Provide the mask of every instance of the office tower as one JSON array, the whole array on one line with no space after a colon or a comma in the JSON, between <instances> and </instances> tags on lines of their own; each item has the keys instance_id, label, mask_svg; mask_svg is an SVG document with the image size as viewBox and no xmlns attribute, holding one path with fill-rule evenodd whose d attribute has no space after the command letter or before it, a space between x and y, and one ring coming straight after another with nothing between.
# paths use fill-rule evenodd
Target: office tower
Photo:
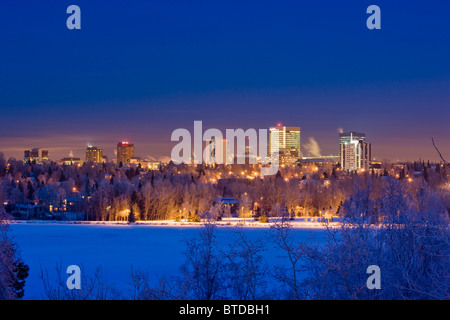
<instances>
[{"instance_id":1,"label":"office tower","mask_svg":"<svg viewBox=\"0 0 450 320\"><path fill-rule=\"evenodd\" d=\"M214 138L212 139L206 140L206 144L204 153L203 158L206 164L227 164L227 151L231 153L228 156L228 163L232 163L234 159L234 155L229 148L229 142L225 139L218 139Z\"/></svg>"},{"instance_id":2,"label":"office tower","mask_svg":"<svg viewBox=\"0 0 450 320\"><path fill-rule=\"evenodd\" d=\"M368 170L370 165L371 157L371 144L366 142L366 137L364 133L349 132L351 133L344 133L340 134L340 156L341 168L345 171L356 171L361 169Z\"/></svg>"},{"instance_id":3,"label":"office tower","mask_svg":"<svg viewBox=\"0 0 450 320\"><path fill-rule=\"evenodd\" d=\"M86 150L86 162L99 163L103 162L103 160L102 149L100 149L94 146L88 146Z\"/></svg>"},{"instance_id":4,"label":"office tower","mask_svg":"<svg viewBox=\"0 0 450 320\"><path fill-rule=\"evenodd\" d=\"M28 162L28 161L32 162L41 163L44 161L48 161L48 150L46 150L39 148L32 148L34 149L24 150L24 162Z\"/></svg>"},{"instance_id":5,"label":"office tower","mask_svg":"<svg viewBox=\"0 0 450 320\"><path fill-rule=\"evenodd\" d=\"M345 133L340 133L339 136L339 143L342 144L346 142L350 142L354 140L358 140L359 141L361 140L365 142L366 140L366 134L364 133L360 133L352 131L351 132Z\"/></svg>"},{"instance_id":6,"label":"office tower","mask_svg":"<svg viewBox=\"0 0 450 320\"><path fill-rule=\"evenodd\" d=\"M258 155L257 154L257 147L250 145L246 145L244 150L244 154L243 155L239 154L237 154L236 159L237 159L237 163L248 164L257 164L259 159Z\"/></svg>"},{"instance_id":7,"label":"office tower","mask_svg":"<svg viewBox=\"0 0 450 320\"><path fill-rule=\"evenodd\" d=\"M270 145L269 154L272 159L278 152L279 156L279 164L286 164L295 163L299 159L301 155L300 150L300 141L301 131L300 127L291 127L283 126L279 123L276 127L270 127L270 139L269 137Z\"/></svg>"},{"instance_id":8,"label":"office tower","mask_svg":"<svg viewBox=\"0 0 450 320\"><path fill-rule=\"evenodd\" d=\"M350 142L355 140L360 141L362 140L364 143L366 140L366 134L364 133L360 133L353 131L346 133L340 133L339 136L339 145L347 143L351 143ZM340 152L340 148L339 151L339 156L341 155Z\"/></svg>"},{"instance_id":9,"label":"office tower","mask_svg":"<svg viewBox=\"0 0 450 320\"><path fill-rule=\"evenodd\" d=\"M131 144L127 141L122 141L117 144L117 163L130 163L132 158L134 157L134 144Z\"/></svg>"}]
</instances>

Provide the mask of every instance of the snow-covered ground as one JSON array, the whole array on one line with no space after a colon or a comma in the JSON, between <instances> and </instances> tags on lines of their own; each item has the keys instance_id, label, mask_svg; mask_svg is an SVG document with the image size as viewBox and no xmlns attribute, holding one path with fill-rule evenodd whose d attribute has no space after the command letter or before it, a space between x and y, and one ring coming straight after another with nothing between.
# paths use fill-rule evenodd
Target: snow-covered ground
<instances>
[{"instance_id":1,"label":"snow-covered ground","mask_svg":"<svg viewBox=\"0 0 450 320\"><path fill-rule=\"evenodd\" d=\"M252 218L232 218L224 218L221 220L214 223L218 226L234 226L238 225L247 227L268 228L274 223L281 222L281 218L269 218L269 223L262 223ZM129 225L128 221L67 221L45 220L12 220L11 224L82 224L105 225ZM309 229L316 228L323 229L326 219L315 217L297 217L292 220L287 220L292 227L297 228L305 228ZM188 222L185 220L178 221L170 220L153 220L149 221L138 221L130 225L164 226L191 226L196 227L201 226L204 222ZM328 225L331 226L337 225L340 218L336 217L329 221Z\"/></svg>"},{"instance_id":2,"label":"snow-covered ground","mask_svg":"<svg viewBox=\"0 0 450 320\"><path fill-rule=\"evenodd\" d=\"M160 222L129 224L105 223L63 223L51 222L12 223L10 232L19 248L22 259L30 266L30 274L26 281L25 299L43 299L43 285L40 275L41 268L48 271L49 275L55 275L54 269L57 264L61 265L64 273L66 267L73 264L83 266L82 273L91 274L97 266L102 266L108 283L120 290L130 290L130 277L131 265L135 269L147 271L154 281L161 275L177 275L184 260L185 241L196 236L201 225L197 224L167 222ZM278 250L274 248L273 242L270 238L270 229L267 224L255 223L252 227L247 220L245 230L247 237L254 239L258 238L264 240L266 244L264 256L270 266L285 263ZM326 235L323 227L320 223L308 221L296 221L294 230L298 240L324 241ZM220 222L217 232L216 240L219 247L226 249L237 237L234 225L236 221L225 221Z\"/></svg>"}]
</instances>

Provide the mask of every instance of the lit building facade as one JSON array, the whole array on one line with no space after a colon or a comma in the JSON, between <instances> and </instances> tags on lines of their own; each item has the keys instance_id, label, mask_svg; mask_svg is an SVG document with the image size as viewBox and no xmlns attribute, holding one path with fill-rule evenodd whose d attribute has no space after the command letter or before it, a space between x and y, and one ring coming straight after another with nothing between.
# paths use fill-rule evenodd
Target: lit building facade
<instances>
[{"instance_id":1,"label":"lit building facade","mask_svg":"<svg viewBox=\"0 0 450 320\"><path fill-rule=\"evenodd\" d=\"M347 143L349 143L354 140L366 142L366 134L364 133L360 133L353 131L346 133L340 133L339 136L339 145ZM339 157L340 155L340 148L339 150Z\"/></svg>"},{"instance_id":2,"label":"lit building facade","mask_svg":"<svg viewBox=\"0 0 450 320\"><path fill-rule=\"evenodd\" d=\"M24 150L24 162L28 162L28 161L32 162L41 163L45 161L48 161L48 150L40 149L42 148L32 148L34 149Z\"/></svg>"},{"instance_id":3,"label":"lit building facade","mask_svg":"<svg viewBox=\"0 0 450 320\"><path fill-rule=\"evenodd\" d=\"M206 164L227 164L227 151L231 151L229 145L229 141L226 139L217 139L213 138L213 139L206 140L206 144L204 152L204 156L203 158ZM228 156L228 163L233 163L234 159L234 152L230 152Z\"/></svg>"},{"instance_id":4,"label":"lit building facade","mask_svg":"<svg viewBox=\"0 0 450 320\"><path fill-rule=\"evenodd\" d=\"M66 158L62 158L58 163L58 164L63 165L82 165L83 163L83 162L80 158L72 157L64 157Z\"/></svg>"},{"instance_id":5,"label":"lit building facade","mask_svg":"<svg viewBox=\"0 0 450 320\"><path fill-rule=\"evenodd\" d=\"M236 154L236 159L238 164L257 164L260 160L258 156L257 157L257 152L256 148L253 147L255 146L247 145L246 145L244 150L244 154Z\"/></svg>"},{"instance_id":6,"label":"lit building facade","mask_svg":"<svg viewBox=\"0 0 450 320\"><path fill-rule=\"evenodd\" d=\"M88 146L86 150L86 162L99 163L103 162L104 161L102 153L102 149L92 146Z\"/></svg>"},{"instance_id":7,"label":"lit building facade","mask_svg":"<svg viewBox=\"0 0 450 320\"><path fill-rule=\"evenodd\" d=\"M122 141L117 144L117 163L130 163L132 158L134 157L134 144L131 144L127 141Z\"/></svg>"},{"instance_id":8,"label":"lit building facade","mask_svg":"<svg viewBox=\"0 0 450 320\"><path fill-rule=\"evenodd\" d=\"M341 167L344 171L348 171L369 170L370 166L371 158L371 144L366 142L365 134L358 133L357 135L353 135L354 131L353 132L340 134L340 158ZM341 139L345 137L345 139Z\"/></svg>"},{"instance_id":9,"label":"lit building facade","mask_svg":"<svg viewBox=\"0 0 450 320\"><path fill-rule=\"evenodd\" d=\"M146 168L149 170L160 170L162 163L159 161L148 160L144 160L140 162L142 167L142 168Z\"/></svg>"},{"instance_id":10,"label":"lit building facade","mask_svg":"<svg viewBox=\"0 0 450 320\"><path fill-rule=\"evenodd\" d=\"M269 155L272 160L278 154L280 164L291 164L296 162L301 156L300 149L301 130L300 127L289 127L279 124L275 127L270 127L269 136Z\"/></svg>"}]
</instances>

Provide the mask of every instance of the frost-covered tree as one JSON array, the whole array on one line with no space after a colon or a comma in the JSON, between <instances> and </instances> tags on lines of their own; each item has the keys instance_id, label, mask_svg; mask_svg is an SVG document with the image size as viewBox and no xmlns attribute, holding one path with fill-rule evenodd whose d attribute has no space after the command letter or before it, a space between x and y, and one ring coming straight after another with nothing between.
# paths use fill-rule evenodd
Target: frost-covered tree
<instances>
[{"instance_id":1,"label":"frost-covered tree","mask_svg":"<svg viewBox=\"0 0 450 320\"><path fill-rule=\"evenodd\" d=\"M302 284L302 275L308 268L304 259L306 247L307 249L306 243L300 242L296 240L295 235L290 224L284 220L282 222L276 223L271 226L271 229L273 233L273 240L277 248L281 253L283 257L287 260L287 265L280 266L280 265L275 266L272 275L282 286L282 291L277 294L284 299L293 299L298 300L303 298L304 294Z\"/></svg>"},{"instance_id":2,"label":"frost-covered tree","mask_svg":"<svg viewBox=\"0 0 450 320\"><path fill-rule=\"evenodd\" d=\"M247 237L242 227L238 227L236 231L238 237L230 247L229 251L224 253L225 258L225 269L227 273L226 277L227 279L228 296L232 299L241 300L254 300L267 298L267 287L268 269L267 264L263 258L262 253L264 249L264 245L261 239L254 240Z\"/></svg>"},{"instance_id":3,"label":"frost-covered tree","mask_svg":"<svg viewBox=\"0 0 450 320\"><path fill-rule=\"evenodd\" d=\"M241 195L240 200L239 209L238 214L239 212L239 217L243 219L251 218L252 214L253 203L250 197L247 192L246 192Z\"/></svg>"},{"instance_id":4,"label":"frost-covered tree","mask_svg":"<svg viewBox=\"0 0 450 320\"><path fill-rule=\"evenodd\" d=\"M308 288L304 296L309 299L448 299L450 290L450 275L448 271L450 266L449 225L448 212L434 191L425 185L414 194L405 193L405 185L393 179L386 183L385 188L388 192L382 194L378 199L369 194L370 187L355 192L346 205L342 208L347 219L336 229L329 228L329 237L325 246L310 247L306 252L310 272L302 287ZM381 270L381 290L369 290L366 286L367 276L366 271L369 265L378 265ZM375 211L382 223L374 225L365 213L373 206L372 215Z\"/></svg>"},{"instance_id":5,"label":"frost-covered tree","mask_svg":"<svg viewBox=\"0 0 450 320\"><path fill-rule=\"evenodd\" d=\"M200 232L199 237L188 240L186 243L187 248L185 253L186 261L181 268L181 271L183 276L180 281L180 287L183 287L186 292L187 296L191 299L208 300L219 299L223 298L226 292L224 285L226 279L224 271L225 269L225 263L224 259L220 254L215 244L215 224L210 222L206 222Z\"/></svg>"},{"instance_id":6,"label":"frost-covered tree","mask_svg":"<svg viewBox=\"0 0 450 320\"><path fill-rule=\"evenodd\" d=\"M11 300L23 298L24 292L25 280L28 276L29 268L21 259L18 254L16 245L15 244L8 235L8 224L7 220L8 218L2 207L0 210L0 300Z\"/></svg>"}]
</instances>

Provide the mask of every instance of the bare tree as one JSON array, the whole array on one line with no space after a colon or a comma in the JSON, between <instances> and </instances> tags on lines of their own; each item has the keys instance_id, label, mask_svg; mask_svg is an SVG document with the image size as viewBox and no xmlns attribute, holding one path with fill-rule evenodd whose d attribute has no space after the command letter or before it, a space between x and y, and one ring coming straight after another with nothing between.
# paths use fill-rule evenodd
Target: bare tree
<instances>
[{"instance_id":1,"label":"bare tree","mask_svg":"<svg viewBox=\"0 0 450 320\"><path fill-rule=\"evenodd\" d=\"M230 247L229 252L222 252L227 260L226 268L227 272L227 277L229 285L229 295L232 299L243 300L249 300L262 299L266 297L266 292L267 284L266 280L267 274L267 265L264 260L262 254L264 247L261 239L253 240L249 239L245 234L243 227L237 227L236 232L238 236L237 240Z\"/></svg>"},{"instance_id":2,"label":"bare tree","mask_svg":"<svg viewBox=\"0 0 450 320\"><path fill-rule=\"evenodd\" d=\"M49 275L48 270L41 269L40 274L40 278L43 283L44 289L44 298L51 300L99 300L116 299L125 298L116 289L108 285L103 270L102 266L97 266L94 272L91 276L85 275L81 277L81 282L80 289L69 289L66 282L68 276L63 271L61 263L55 265L55 273L56 279L50 276ZM79 266L83 270L83 266Z\"/></svg>"},{"instance_id":3,"label":"bare tree","mask_svg":"<svg viewBox=\"0 0 450 320\"><path fill-rule=\"evenodd\" d=\"M188 297L193 299L206 300L221 299L225 294L225 288L224 269L225 265L223 257L219 254L215 244L215 230L216 226L213 221L206 220L199 234L199 238L194 238L186 241L187 249L185 253L186 257L186 261L181 268L181 271L183 276L180 280L180 287L185 287Z\"/></svg>"},{"instance_id":4,"label":"bare tree","mask_svg":"<svg viewBox=\"0 0 450 320\"><path fill-rule=\"evenodd\" d=\"M273 274L273 277L287 287L286 296L287 299L295 299L297 300L302 299L302 279L301 274L307 270L307 267L304 263L304 258L307 248L306 243L296 241L291 224L285 220L280 221L282 222L277 222L272 225L271 229L274 233L273 238L277 247L282 250L284 257L288 259L288 267L284 266L275 266Z\"/></svg>"},{"instance_id":5,"label":"bare tree","mask_svg":"<svg viewBox=\"0 0 450 320\"><path fill-rule=\"evenodd\" d=\"M446 166L450 166L450 163L446 161L439 150L434 141L434 138L431 138L432 142L433 145L437 152L439 156Z\"/></svg>"}]
</instances>

